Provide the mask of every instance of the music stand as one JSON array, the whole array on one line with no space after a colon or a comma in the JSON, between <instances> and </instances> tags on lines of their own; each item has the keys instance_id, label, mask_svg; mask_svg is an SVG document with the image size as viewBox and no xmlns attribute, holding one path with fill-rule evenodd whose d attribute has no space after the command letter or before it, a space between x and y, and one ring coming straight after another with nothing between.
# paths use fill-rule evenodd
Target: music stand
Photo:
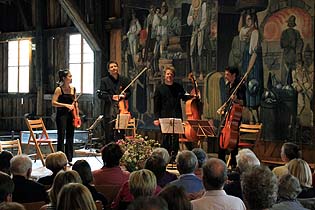
<instances>
[{"instance_id":1,"label":"music stand","mask_svg":"<svg viewBox=\"0 0 315 210\"><path fill-rule=\"evenodd\" d=\"M213 137L215 136L215 132L214 127L208 120L187 120L187 121L195 132L196 132L197 137L203 137L206 139L209 137ZM198 138L198 146L201 147L201 143L200 138Z\"/></svg>"}]
</instances>

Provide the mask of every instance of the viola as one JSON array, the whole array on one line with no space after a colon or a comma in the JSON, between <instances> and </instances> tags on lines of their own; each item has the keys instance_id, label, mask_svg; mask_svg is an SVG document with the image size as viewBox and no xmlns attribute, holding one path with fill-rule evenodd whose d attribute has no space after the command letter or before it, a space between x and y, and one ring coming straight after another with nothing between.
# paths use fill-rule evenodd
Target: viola
<instances>
[{"instance_id":1,"label":"viola","mask_svg":"<svg viewBox=\"0 0 315 210\"><path fill-rule=\"evenodd\" d=\"M81 127L81 119L79 115L79 110L78 101L79 97L83 94L81 93L74 101L73 103L74 107L73 111L72 109L73 121L73 125L76 129L77 128Z\"/></svg>"},{"instance_id":2,"label":"viola","mask_svg":"<svg viewBox=\"0 0 315 210\"><path fill-rule=\"evenodd\" d=\"M193 84L194 87L191 92L190 95L193 96L192 98L186 101L185 108L186 112L187 120L201 120L202 104L200 100L200 92L195 78L191 72L189 75L189 78ZM196 132L188 122L186 122L185 125L185 135L186 139L190 140L194 140L197 141L199 137L198 137Z\"/></svg>"}]
</instances>

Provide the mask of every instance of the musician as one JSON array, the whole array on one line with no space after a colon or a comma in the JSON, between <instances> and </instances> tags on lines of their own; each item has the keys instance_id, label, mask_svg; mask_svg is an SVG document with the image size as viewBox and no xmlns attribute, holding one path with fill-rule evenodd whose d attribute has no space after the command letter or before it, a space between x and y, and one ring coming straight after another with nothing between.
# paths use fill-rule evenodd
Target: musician
<instances>
[{"instance_id":1,"label":"musician","mask_svg":"<svg viewBox=\"0 0 315 210\"><path fill-rule=\"evenodd\" d=\"M55 90L54 94L52 98L52 106L57 107L56 123L57 127L57 150L65 153L70 165L73 157L73 146L74 134L73 117L72 110L76 108L76 104L74 102L76 98L76 91L75 87L71 85L72 81L72 76L71 72L67 69L63 69L58 71L59 81L57 82L58 86ZM66 142L64 146L64 139L66 136Z\"/></svg>"},{"instance_id":2,"label":"musician","mask_svg":"<svg viewBox=\"0 0 315 210\"><path fill-rule=\"evenodd\" d=\"M115 141L124 137L123 131L115 130L115 120L119 112L119 100L128 100L131 94L131 90L128 88L125 92L121 94L122 91L128 86L130 82L128 78L120 75L119 70L118 63L115 61L109 61L107 66L109 75L103 78L102 77L100 88L97 92L99 98L103 100L102 108L103 107L102 113L104 117L103 120L102 127L104 131L104 145L112 141Z\"/></svg>"},{"instance_id":3,"label":"musician","mask_svg":"<svg viewBox=\"0 0 315 210\"><path fill-rule=\"evenodd\" d=\"M225 70L225 75L226 85L225 87L227 99L231 97L231 103L234 103L239 104L243 106L246 102L245 97L245 92L246 90L244 85L242 83L239 87L236 92L233 96L231 96L236 88L240 82L239 73L239 71L237 67L226 67ZM235 147L231 152L231 159L230 164L232 168L236 166L236 156L238 152L238 142ZM219 146L218 158L224 161L225 161L226 151L226 149L223 149ZM223 121L223 126L224 126L227 114L230 110L228 109L232 106L227 106L222 116L225 117L225 120L221 120Z\"/></svg>"},{"instance_id":4,"label":"musician","mask_svg":"<svg viewBox=\"0 0 315 210\"><path fill-rule=\"evenodd\" d=\"M192 97L190 95L186 95L182 85L174 81L175 73L175 67L166 67L164 71L164 83L157 87L154 93L154 112L155 116L154 125L159 127L159 118L182 118L181 100L185 101ZM176 155L179 149L179 138L178 134L162 134L162 147L167 149L172 158L176 157Z\"/></svg>"}]
</instances>

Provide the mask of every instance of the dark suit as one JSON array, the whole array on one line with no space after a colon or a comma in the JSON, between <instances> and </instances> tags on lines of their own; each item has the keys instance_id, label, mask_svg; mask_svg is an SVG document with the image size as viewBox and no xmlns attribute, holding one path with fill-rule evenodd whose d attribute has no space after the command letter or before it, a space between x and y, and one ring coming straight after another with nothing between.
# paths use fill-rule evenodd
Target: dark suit
<instances>
[{"instance_id":1,"label":"dark suit","mask_svg":"<svg viewBox=\"0 0 315 210\"><path fill-rule=\"evenodd\" d=\"M15 175L14 177L13 175L13 181L15 185L14 191L12 195L12 198L13 202L24 203L28 203L32 202L43 201L47 202L48 200L48 196L46 191L44 185L38 183L32 180L29 180L22 176Z\"/></svg>"}]
</instances>

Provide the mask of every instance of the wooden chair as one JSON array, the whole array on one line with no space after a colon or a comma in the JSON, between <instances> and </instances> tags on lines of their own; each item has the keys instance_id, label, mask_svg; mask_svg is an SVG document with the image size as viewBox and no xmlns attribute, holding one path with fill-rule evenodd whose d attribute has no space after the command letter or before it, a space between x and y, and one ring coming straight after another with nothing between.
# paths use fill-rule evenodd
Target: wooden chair
<instances>
[{"instance_id":1,"label":"wooden chair","mask_svg":"<svg viewBox=\"0 0 315 210\"><path fill-rule=\"evenodd\" d=\"M135 138L136 134L137 124L136 125L136 120L135 118L131 118L128 123L126 130L125 128L126 132L128 132L128 130L131 131L131 135L126 136L126 138Z\"/></svg>"},{"instance_id":2,"label":"wooden chair","mask_svg":"<svg viewBox=\"0 0 315 210\"><path fill-rule=\"evenodd\" d=\"M46 204L45 203L44 201L39 201L37 202L25 203L21 203L25 208L27 210L37 210L41 209L42 206Z\"/></svg>"},{"instance_id":3,"label":"wooden chair","mask_svg":"<svg viewBox=\"0 0 315 210\"><path fill-rule=\"evenodd\" d=\"M105 209L110 209L111 204L116 197L121 187L121 185L95 185L95 187L98 192L103 194L106 198L108 202L108 204Z\"/></svg>"},{"instance_id":4,"label":"wooden chair","mask_svg":"<svg viewBox=\"0 0 315 210\"><path fill-rule=\"evenodd\" d=\"M17 155L21 155L22 153L21 144L19 139L14 140L0 141L0 152L4 150L5 149L9 149L13 150L15 147L17 151Z\"/></svg>"},{"instance_id":5,"label":"wooden chair","mask_svg":"<svg viewBox=\"0 0 315 210\"><path fill-rule=\"evenodd\" d=\"M53 143L57 142L57 140L55 139L50 139L43 121L42 118L38 118L40 119L32 120L26 119L26 123L28 128L30 132L30 134L26 150L26 154L30 153L29 152L29 147L30 145L34 145L36 150L36 154L29 154L30 156L35 155L36 155L35 159L35 161L38 156L41 160L44 167L45 165L44 158L43 154L41 150L41 146L48 146L52 154L53 153L55 152L53 145Z\"/></svg>"},{"instance_id":6,"label":"wooden chair","mask_svg":"<svg viewBox=\"0 0 315 210\"><path fill-rule=\"evenodd\" d=\"M262 127L262 123L258 124L250 125L252 124L246 124L242 123L239 128L239 141L238 146L240 149L247 148L253 149L258 141L260 140Z\"/></svg>"}]
</instances>

